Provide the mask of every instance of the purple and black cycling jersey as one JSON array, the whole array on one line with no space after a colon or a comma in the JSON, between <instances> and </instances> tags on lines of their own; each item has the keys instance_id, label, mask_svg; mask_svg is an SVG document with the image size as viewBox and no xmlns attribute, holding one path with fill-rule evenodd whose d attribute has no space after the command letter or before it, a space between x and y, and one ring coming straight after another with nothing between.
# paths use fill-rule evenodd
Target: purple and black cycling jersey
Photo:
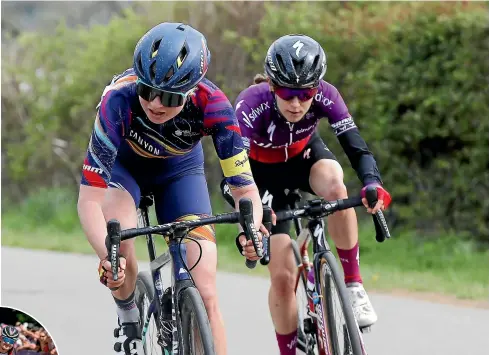
<instances>
[{"instance_id":1,"label":"purple and black cycling jersey","mask_svg":"<svg viewBox=\"0 0 489 355\"><path fill-rule=\"evenodd\" d=\"M265 163L274 163L285 162L289 159L301 153L316 129L321 118L326 118L342 146L358 176L364 185L375 182L382 183L375 159L361 136L357 127L343 99L337 89L332 85L321 79L316 95L313 99L313 103L303 119L295 123L288 122L279 112L276 105L275 96L270 90L268 83L262 83L251 86L240 93L235 102L236 115L239 122L245 147L248 151L250 159Z\"/></svg>"}]
</instances>

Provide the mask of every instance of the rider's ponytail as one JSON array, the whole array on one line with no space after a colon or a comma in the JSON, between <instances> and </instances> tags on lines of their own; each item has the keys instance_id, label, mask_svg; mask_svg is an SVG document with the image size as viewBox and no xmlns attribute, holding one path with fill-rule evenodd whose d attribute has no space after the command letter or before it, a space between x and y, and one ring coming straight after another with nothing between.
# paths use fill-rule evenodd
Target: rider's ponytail
<instances>
[{"instance_id":1,"label":"rider's ponytail","mask_svg":"<svg viewBox=\"0 0 489 355\"><path fill-rule=\"evenodd\" d=\"M254 78L254 84L259 84L265 82L269 81L268 80L266 76L262 74L256 74Z\"/></svg>"}]
</instances>

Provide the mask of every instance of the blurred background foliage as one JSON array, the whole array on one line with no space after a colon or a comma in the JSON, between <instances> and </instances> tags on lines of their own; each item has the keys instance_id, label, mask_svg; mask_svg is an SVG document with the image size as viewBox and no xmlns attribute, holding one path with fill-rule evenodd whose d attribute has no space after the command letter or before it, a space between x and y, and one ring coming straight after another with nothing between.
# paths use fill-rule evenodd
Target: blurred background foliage
<instances>
[{"instance_id":1,"label":"blurred background foliage","mask_svg":"<svg viewBox=\"0 0 489 355\"><path fill-rule=\"evenodd\" d=\"M252 83L254 74L261 72L266 51L273 40L286 33L306 33L323 44L328 57L328 70L325 79L338 88L377 160L385 185L394 198L388 213L389 222L393 228L408 229L425 236L456 232L460 236L482 243L489 243L489 13L486 3L453 2L307 2L144 2L102 3L87 5L83 13L68 9L62 19L53 18L36 28L20 22L2 5L2 81L2 214L9 213L32 216L38 222L50 223L65 231L77 225L76 200L82 165L95 115L95 109L104 88L114 75L132 66L132 55L136 42L149 28L162 21L187 22L206 35L213 56L208 77L220 86L233 104L238 93ZM205 138L206 172L215 208L222 209L223 205L218 193L221 172L211 140ZM361 186L327 123L320 126L321 135L343 165L350 194L356 194Z\"/></svg>"}]
</instances>

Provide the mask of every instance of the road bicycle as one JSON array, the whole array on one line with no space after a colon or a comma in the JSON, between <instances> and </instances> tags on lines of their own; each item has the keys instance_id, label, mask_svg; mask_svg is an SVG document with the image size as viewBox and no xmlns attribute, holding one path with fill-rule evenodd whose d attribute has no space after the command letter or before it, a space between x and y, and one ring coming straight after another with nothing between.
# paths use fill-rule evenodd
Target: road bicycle
<instances>
[{"instance_id":1,"label":"road bicycle","mask_svg":"<svg viewBox=\"0 0 489 355\"><path fill-rule=\"evenodd\" d=\"M155 354L166 354L163 341L163 331L171 332L171 345L173 354L196 355L215 355L215 349L209 321L204 304L190 272L199 263L203 251L200 247L200 256L193 267L187 267L186 248L182 240L187 239L197 243L199 242L187 234L195 228L207 225L240 223L247 238L252 240L257 255L263 258L263 248L260 243L253 221L253 207L250 199L244 198L239 201L239 212L225 213L193 220L178 221L150 227L148 209L153 203L153 196L149 194L142 197L139 208L138 219L138 228L122 230L119 221L114 219L107 222L106 245L115 282L118 275L120 242L145 234L150 262L150 271L138 272L135 292L136 304L140 313L140 324L142 328L142 339L144 355ZM169 249L157 257L153 238L153 234L164 235ZM129 348L130 341L123 344L119 342L115 344L115 350L133 354L134 350ZM161 268L170 268L171 280L167 282L162 282ZM246 259L246 265L252 269L257 262ZM271 210L264 217L271 226ZM170 285L164 292L164 285Z\"/></svg>"},{"instance_id":2,"label":"road bicycle","mask_svg":"<svg viewBox=\"0 0 489 355\"><path fill-rule=\"evenodd\" d=\"M297 348L307 355L368 355L361 333L371 328L360 329L354 315L350 298L336 259L327 241L323 218L338 211L356 207L363 206L361 197L356 197L327 201L320 198L306 201L302 207L297 206L302 197L297 189L287 193L290 210L276 212L276 222L294 220L297 240L292 239L292 247L298 270L295 288L298 310L298 339ZM382 211L378 211L374 216L377 242L382 242L391 236ZM374 206L377 201L377 191L375 187L367 188L366 196L369 206ZM229 194L223 181L221 185L221 191L227 202L231 203ZM313 249L313 262L309 260L308 248L311 241ZM314 282L308 282L308 274L312 267L314 272ZM308 218L307 228L302 228L301 218ZM273 256L269 254L271 240L268 240L268 260Z\"/></svg>"}]
</instances>

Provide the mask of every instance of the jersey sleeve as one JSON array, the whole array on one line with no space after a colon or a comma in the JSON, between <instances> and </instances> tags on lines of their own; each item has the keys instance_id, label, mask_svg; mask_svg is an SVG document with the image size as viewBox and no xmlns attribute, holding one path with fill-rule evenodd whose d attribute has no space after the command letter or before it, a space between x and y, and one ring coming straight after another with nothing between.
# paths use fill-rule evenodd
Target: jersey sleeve
<instances>
[{"instance_id":1,"label":"jersey sleeve","mask_svg":"<svg viewBox=\"0 0 489 355\"><path fill-rule=\"evenodd\" d=\"M360 181L365 185L375 182L381 184L383 183L375 160L365 141L361 136L358 128L338 90L331 85L328 89L322 91L319 97L321 102L319 104L323 111L322 113L327 117L331 127L349 160L353 169L355 170Z\"/></svg>"},{"instance_id":2,"label":"jersey sleeve","mask_svg":"<svg viewBox=\"0 0 489 355\"><path fill-rule=\"evenodd\" d=\"M249 104L247 103L242 94L240 94L236 101L235 111L236 117L238 121L241 132L243 142L248 154L250 153L251 146L254 144L265 147L272 145L268 137L263 137L258 133L262 130L260 118L259 116L257 119L250 118L250 114L252 111Z\"/></svg>"},{"instance_id":3,"label":"jersey sleeve","mask_svg":"<svg viewBox=\"0 0 489 355\"><path fill-rule=\"evenodd\" d=\"M123 136L124 124L129 121L131 113L129 104L124 96L113 90L105 93L98 107L95 121L83 166L83 172L81 182L82 185L106 188L110 181L112 168L117 155L117 151Z\"/></svg>"},{"instance_id":4,"label":"jersey sleeve","mask_svg":"<svg viewBox=\"0 0 489 355\"><path fill-rule=\"evenodd\" d=\"M232 190L254 184L254 182L245 145L242 139L240 128L233 109L229 101L222 91L216 90L209 98L204 111L204 131L212 137L222 170L227 183Z\"/></svg>"},{"instance_id":5,"label":"jersey sleeve","mask_svg":"<svg viewBox=\"0 0 489 355\"><path fill-rule=\"evenodd\" d=\"M240 100L239 95L236 105L235 113L239 128L240 128L241 136L243 143L248 155L250 150L250 140L253 133L253 124L247 118L247 116L243 115L245 111L248 107L244 100Z\"/></svg>"}]
</instances>

